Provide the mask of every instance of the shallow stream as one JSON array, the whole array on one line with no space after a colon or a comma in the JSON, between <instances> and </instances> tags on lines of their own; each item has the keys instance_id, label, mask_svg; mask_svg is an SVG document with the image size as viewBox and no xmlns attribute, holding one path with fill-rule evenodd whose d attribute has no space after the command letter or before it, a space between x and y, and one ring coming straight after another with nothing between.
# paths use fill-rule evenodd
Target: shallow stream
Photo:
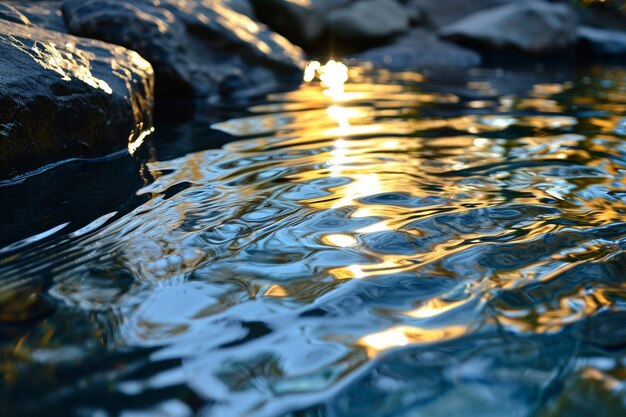
<instances>
[{"instance_id":1,"label":"shallow stream","mask_svg":"<svg viewBox=\"0 0 626 417\"><path fill-rule=\"evenodd\" d=\"M159 127L133 156L119 156L96 161L75 161L0 187L0 414L10 416L326 417L509 416L618 416L626 412L626 69L595 67L576 72L477 70L461 73L385 73L352 69L344 91L330 91L313 81L292 92L274 94L246 108L233 107L184 125Z\"/></svg>"}]
</instances>

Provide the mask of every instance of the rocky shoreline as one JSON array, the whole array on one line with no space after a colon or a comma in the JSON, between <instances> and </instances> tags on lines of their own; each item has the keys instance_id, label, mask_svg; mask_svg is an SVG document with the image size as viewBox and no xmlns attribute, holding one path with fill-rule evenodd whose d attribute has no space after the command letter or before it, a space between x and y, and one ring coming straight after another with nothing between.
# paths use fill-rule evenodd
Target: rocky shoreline
<instances>
[{"instance_id":1,"label":"rocky shoreline","mask_svg":"<svg viewBox=\"0 0 626 417\"><path fill-rule=\"evenodd\" d=\"M507 51L536 61L553 54L576 57L585 61L607 57L621 63L626 62L626 11L621 3L608 1L591 9L575 1L503 0L218 0L64 0L60 1L0 1L0 179L8 179L49 164L71 158L100 156L126 147L151 126L154 102L175 99L217 102L263 94L289 82L297 83L307 58L343 57L393 70L447 67L474 67L489 61L489 56Z\"/></svg>"}]
</instances>

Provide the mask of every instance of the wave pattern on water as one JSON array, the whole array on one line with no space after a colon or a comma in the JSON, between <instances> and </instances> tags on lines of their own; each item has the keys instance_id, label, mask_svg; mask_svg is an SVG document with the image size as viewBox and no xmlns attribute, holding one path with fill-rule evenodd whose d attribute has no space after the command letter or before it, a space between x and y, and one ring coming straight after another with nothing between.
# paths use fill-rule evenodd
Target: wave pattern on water
<instances>
[{"instance_id":1,"label":"wave pattern on water","mask_svg":"<svg viewBox=\"0 0 626 417\"><path fill-rule=\"evenodd\" d=\"M548 416L600 407L612 416L626 410L626 331L626 145L622 129L626 115L626 71L598 69L595 76L549 83L482 72L437 91L417 73L367 75L354 69L341 97L330 97L316 84L305 85L298 91L272 95L246 117L217 123L214 128L242 138L220 149L191 153L173 160L151 162L147 167L155 180L137 192L150 199L127 215L105 214L79 230L63 235L66 224L0 250L0 295L4 384L0 396L14 399L5 408L16 416L53 406L74 415L251 416L388 416L499 415L514 409L514 414Z\"/></svg>"}]
</instances>

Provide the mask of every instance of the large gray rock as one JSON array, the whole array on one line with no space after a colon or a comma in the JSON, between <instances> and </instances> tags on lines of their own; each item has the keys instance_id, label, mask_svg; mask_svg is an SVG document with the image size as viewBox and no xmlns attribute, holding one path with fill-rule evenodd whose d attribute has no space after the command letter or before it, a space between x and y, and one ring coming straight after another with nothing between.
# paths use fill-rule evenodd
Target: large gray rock
<instances>
[{"instance_id":1,"label":"large gray rock","mask_svg":"<svg viewBox=\"0 0 626 417\"><path fill-rule=\"evenodd\" d=\"M78 38L65 34L0 20L0 178L7 178L62 160L77 157L94 157L124 148L151 125L153 74L150 64L135 53L124 48L97 41Z\"/></svg>"},{"instance_id":2,"label":"large gray rock","mask_svg":"<svg viewBox=\"0 0 626 417\"><path fill-rule=\"evenodd\" d=\"M440 29L440 35L448 39L482 47L500 49L514 49L530 53L543 53L566 48L574 43L577 39L576 30L577 19L573 10L565 4L553 4L535 0L526 2L518 2L474 13L457 22Z\"/></svg>"},{"instance_id":3,"label":"large gray rock","mask_svg":"<svg viewBox=\"0 0 626 417\"><path fill-rule=\"evenodd\" d=\"M404 8L394 0L366 0L356 2L348 7L334 10L328 16L326 20L326 27L335 39L364 41L385 39L408 31L410 23L410 16Z\"/></svg>"},{"instance_id":4,"label":"large gray rock","mask_svg":"<svg viewBox=\"0 0 626 417\"><path fill-rule=\"evenodd\" d=\"M580 26L577 31L579 42L583 48L587 48L595 55L602 56L617 57L626 56L626 32L621 32L617 31L600 29L591 27Z\"/></svg>"},{"instance_id":5,"label":"large gray rock","mask_svg":"<svg viewBox=\"0 0 626 417\"><path fill-rule=\"evenodd\" d=\"M233 94L275 88L282 83L286 75L300 72L304 63L301 50L290 43L284 38L245 16L232 10L221 0L162 0L158 1L142 0L129 1L117 0L65 0L63 6L63 12L71 34L98 39L135 50L150 62L156 70L156 97L199 98L209 98L216 99Z\"/></svg>"},{"instance_id":6,"label":"large gray rock","mask_svg":"<svg viewBox=\"0 0 626 417\"><path fill-rule=\"evenodd\" d=\"M256 17L252 3L248 0L225 0L224 2L226 6L227 6L231 9L236 12L244 15L254 20L256 19Z\"/></svg>"},{"instance_id":7,"label":"large gray rock","mask_svg":"<svg viewBox=\"0 0 626 417\"><path fill-rule=\"evenodd\" d=\"M390 70L398 70L432 68L451 67L472 67L479 66L481 62L481 56L473 51L439 39L433 34L421 29L411 31L409 35L400 38L392 44L368 50L352 57L361 62L368 62L378 68L384 68Z\"/></svg>"},{"instance_id":8,"label":"large gray rock","mask_svg":"<svg viewBox=\"0 0 626 417\"><path fill-rule=\"evenodd\" d=\"M292 42L303 47L312 47L323 35L326 28L325 20L330 11L349 4L350 0L311 0L307 1L289 0L252 0L257 17L278 33L284 36Z\"/></svg>"},{"instance_id":9,"label":"large gray rock","mask_svg":"<svg viewBox=\"0 0 626 417\"><path fill-rule=\"evenodd\" d=\"M519 1L527 1L525 0L409 0L405 7L419 11L424 22L432 28L438 29L450 24L478 11L503 5Z\"/></svg>"},{"instance_id":10,"label":"large gray rock","mask_svg":"<svg viewBox=\"0 0 626 417\"><path fill-rule=\"evenodd\" d=\"M52 30L67 33L67 28L60 9L61 5L60 1L43 1L39 2L27 1L5 1L0 3L0 19L35 27L41 27Z\"/></svg>"}]
</instances>

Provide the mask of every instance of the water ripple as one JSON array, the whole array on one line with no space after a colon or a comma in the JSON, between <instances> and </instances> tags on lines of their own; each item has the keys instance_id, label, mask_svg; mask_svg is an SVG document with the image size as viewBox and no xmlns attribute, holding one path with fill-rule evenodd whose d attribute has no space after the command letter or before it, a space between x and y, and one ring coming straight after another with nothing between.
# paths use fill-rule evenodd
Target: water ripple
<instances>
[{"instance_id":1,"label":"water ripple","mask_svg":"<svg viewBox=\"0 0 626 417\"><path fill-rule=\"evenodd\" d=\"M73 415L229 416L436 416L453 411L459 415L555 415L576 409L576 396L594 392L587 401L616 414L626 411L624 397L626 282L626 147L623 141L625 71L597 69L593 76L563 81L518 77L511 83L488 71L472 75L465 86L443 86L418 74L355 74L339 101L328 96L318 84L305 85L298 91L273 95L249 109L251 115L216 123L213 128L241 138L220 149L194 152L169 160L152 159L143 169L152 180L136 191L146 201L125 214L109 210L79 228L63 223L0 249L0 325L4 383L0 396L13 399L5 408L14 416L52 407ZM442 91L427 91L438 84Z\"/></svg>"}]
</instances>

